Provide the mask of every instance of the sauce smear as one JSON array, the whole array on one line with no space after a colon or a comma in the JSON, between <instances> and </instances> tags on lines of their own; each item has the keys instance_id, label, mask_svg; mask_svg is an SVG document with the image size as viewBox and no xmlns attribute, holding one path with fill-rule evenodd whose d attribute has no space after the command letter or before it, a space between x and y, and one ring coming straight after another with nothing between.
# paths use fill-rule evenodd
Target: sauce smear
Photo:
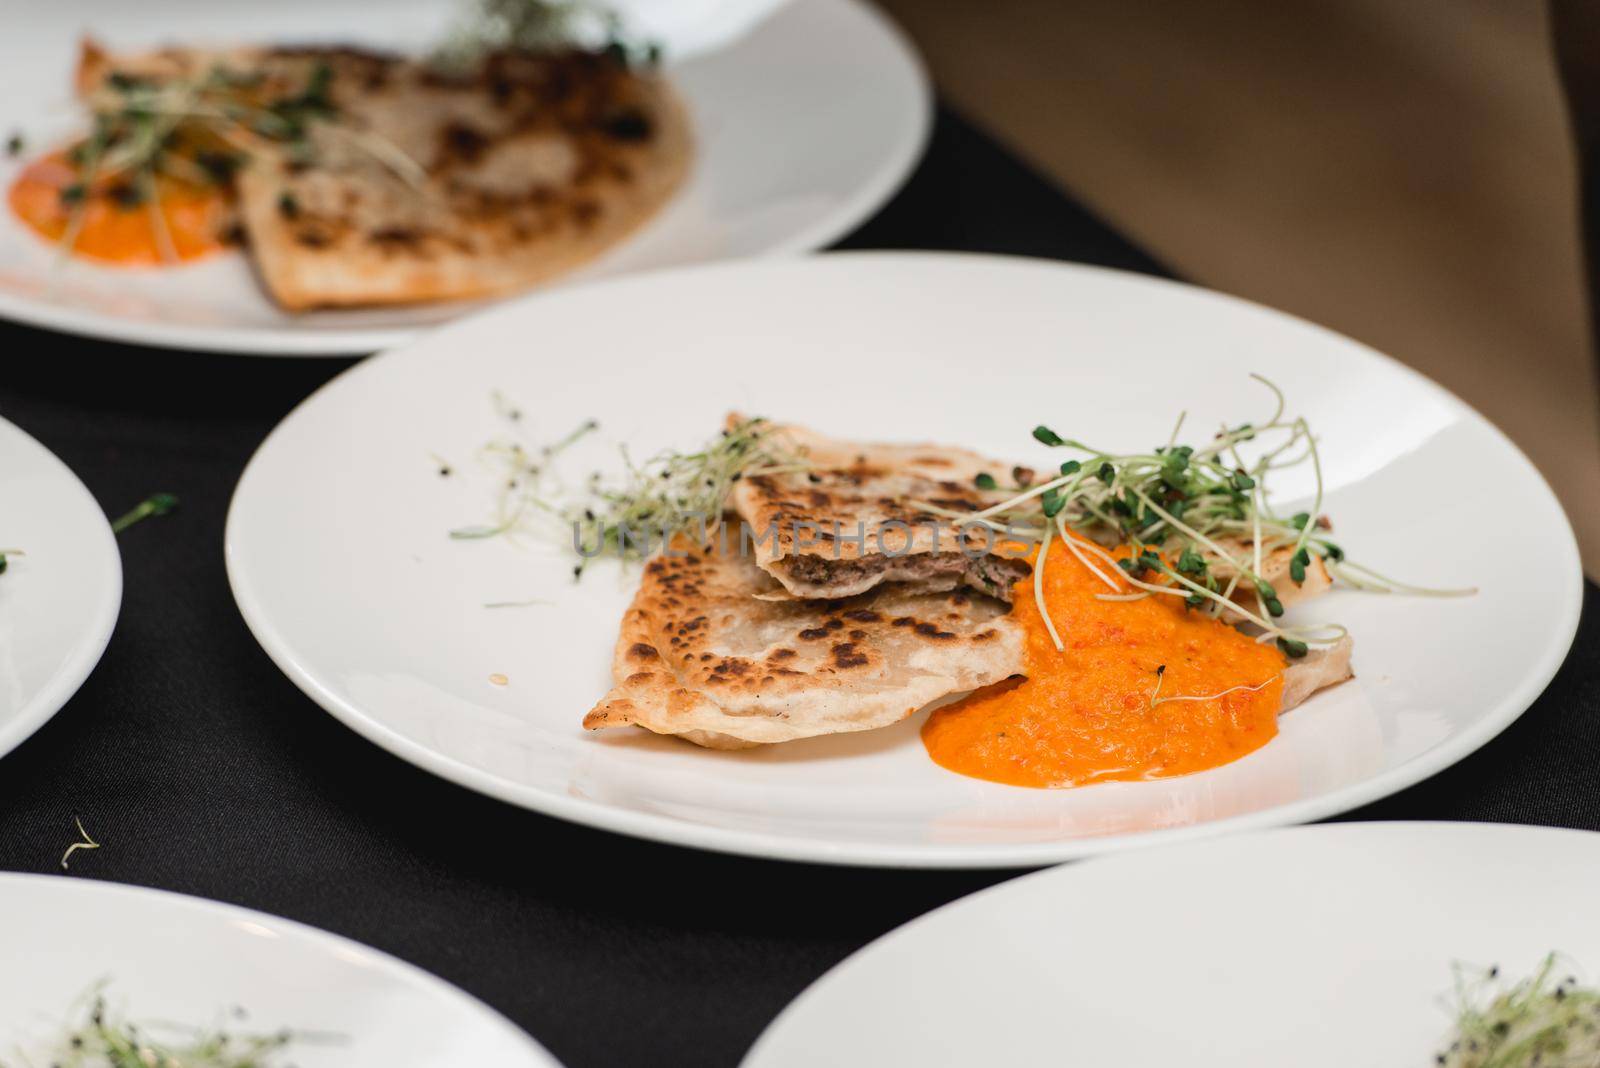
<instances>
[{"instance_id":1,"label":"sauce smear","mask_svg":"<svg viewBox=\"0 0 1600 1068\"><path fill-rule=\"evenodd\" d=\"M1031 787L1067 787L1111 780L1143 780L1183 775L1228 763L1264 745L1276 735L1286 660L1273 645L1259 643L1199 609L1185 609L1182 599L1162 594L1124 603L1097 599L1111 589L1061 544L1048 554L1043 576L1044 598L1066 651L1057 651L1045 629L1030 579L1017 583L1013 612L1027 632L1026 677L988 687L931 714L921 733L931 759L949 770L980 779ZM1261 687L1213 696L1237 686ZM1118 559L1132 554L1126 547L1113 553ZM1204 695L1206 700L1169 700ZM1116 570L1097 559L1101 571Z\"/></svg>"},{"instance_id":2,"label":"sauce smear","mask_svg":"<svg viewBox=\"0 0 1600 1068\"><path fill-rule=\"evenodd\" d=\"M154 202L136 202L113 179L98 181L74 201L68 192L79 184L78 172L64 152L53 152L28 164L13 182L7 199L14 215L47 240L59 243L66 239L76 217L81 217L76 234L71 237L71 253L89 258L127 266L153 266L198 259L224 248L221 236L229 214L225 194L214 186L192 183L163 176L154 179Z\"/></svg>"}]
</instances>

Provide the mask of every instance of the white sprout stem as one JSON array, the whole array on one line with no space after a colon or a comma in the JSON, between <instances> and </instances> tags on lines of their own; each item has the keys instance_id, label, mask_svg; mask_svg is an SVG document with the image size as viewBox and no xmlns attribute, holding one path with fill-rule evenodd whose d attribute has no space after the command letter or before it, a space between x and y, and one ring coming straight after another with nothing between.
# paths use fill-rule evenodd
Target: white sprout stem
<instances>
[{"instance_id":1,"label":"white sprout stem","mask_svg":"<svg viewBox=\"0 0 1600 1068\"><path fill-rule=\"evenodd\" d=\"M1185 534L1213 552L1224 561L1239 571L1247 570L1244 565L1214 541L1190 527L1163 509L1141 490L1134 486L1133 492L1148 507L1172 527L1180 532ZM1256 574L1260 572L1259 557L1256 563Z\"/></svg>"},{"instance_id":2,"label":"white sprout stem","mask_svg":"<svg viewBox=\"0 0 1600 1068\"><path fill-rule=\"evenodd\" d=\"M1259 615L1234 602L1223 602L1225 610L1233 612L1275 636L1282 636L1287 632L1264 614ZM1195 593L1212 600L1221 601L1218 594L1174 571L1164 569L1162 573ZM1171 586L1162 586L1145 582L1126 574L1123 580L1134 586L1155 593L1179 596L1186 596L1182 591ZM1084 543L1083 547L1116 567L1117 561L1101 548L1090 543Z\"/></svg>"},{"instance_id":3,"label":"white sprout stem","mask_svg":"<svg viewBox=\"0 0 1600 1068\"><path fill-rule=\"evenodd\" d=\"M1046 527L1035 563L1033 575L1034 594L1037 606L1049 636L1058 652L1064 652L1064 645L1060 638L1052 621L1043 591L1043 576L1051 540L1051 529Z\"/></svg>"},{"instance_id":4,"label":"white sprout stem","mask_svg":"<svg viewBox=\"0 0 1600 1068\"><path fill-rule=\"evenodd\" d=\"M1308 517L1295 543L1295 553L1298 554L1304 547L1311 534L1321 510L1324 488L1319 454L1316 447L1315 438L1308 425L1304 425L1304 420L1299 421L1304 428L1315 477L1315 493L1311 507L1307 514Z\"/></svg>"},{"instance_id":5,"label":"white sprout stem","mask_svg":"<svg viewBox=\"0 0 1600 1068\"><path fill-rule=\"evenodd\" d=\"M1159 704L1171 702L1201 702L1218 700L1232 693L1241 691L1258 692L1282 677L1282 672L1278 672L1261 683L1253 685L1236 685L1214 694L1204 695L1177 695L1165 697L1152 701L1151 708Z\"/></svg>"},{"instance_id":6,"label":"white sprout stem","mask_svg":"<svg viewBox=\"0 0 1600 1068\"><path fill-rule=\"evenodd\" d=\"M146 202L152 225L152 229L156 236L160 255L166 263L177 263L180 257L167 219L157 196L152 177Z\"/></svg>"},{"instance_id":7,"label":"white sprout stem","mask_svg":"<svg viewBox=\"0 0 1600 1068\"><path fill-rule=\"evenodd\" d=\"M1066 529L1065 525L1058 515L1057 520L1063 540L1071 551L1083 565L1117 594L1121 595L1122 587L1116 580L1102 572L1099 568L1084 555L1077 543L1078 539L1072 536Z\"/></svg>"},{"instance_id":8,"label":"white sprout stem","mask_svg":"<svg viewBox=\"0 0 1600 1068\"><path fill-rule=\"evenodd\" d=\"M1252 537L1254 570L1252 577L1255 582L1255 596L1258 608L1262 615L1271 617L1261 590L1262 581L1261 574L1261 532L1260 513L1261 507L1260 480L1257 479L1252 490L1253 539Z\"/></svg>"},{"instance_id":9,"label":"white sprout stem","mask_svg":"<svg viewBox=\"0 0 1600 1068\"><path fill-rule=\"evenodd\" d=\"M1324 565L1338 577L1360 588L1385 593L1399 592L1421 596L1454 597L1472 596L1479 592L1478 587L1452 588L1433 588L1417 586L1392 580L1368 567L1347 560L1337 561L1324 558ZM1384 585L1379 586L1359 580L1351 575L1352 571L1363 574Z\"/></svg>"},{"instance_id":10,"label":"white sprout stem","mask_svg":"<svg viewBox=\"0 0 1600 1068\"><path fill-rule=\"evenodd\" d=\"M1265 385L1275 396L1277 404L1276 410L1272 418L1268 422L1269 426L1278 424L1286 408L1286 399L1280 388L1260 373L1251 372L1249 376Z\"/></svg>"}]
</instances>

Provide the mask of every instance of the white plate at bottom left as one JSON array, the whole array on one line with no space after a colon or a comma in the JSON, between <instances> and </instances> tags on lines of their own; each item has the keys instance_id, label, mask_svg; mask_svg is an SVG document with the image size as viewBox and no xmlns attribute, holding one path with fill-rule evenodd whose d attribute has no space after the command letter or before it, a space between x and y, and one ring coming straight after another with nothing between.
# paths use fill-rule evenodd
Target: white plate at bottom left
<instances>
[{"instance_id":1,"label":"white plate at bottom left","mask_svg":"<svg viewBox=\"0 0 1600 1068\"><path fill-rule=\"evenodd\" d=\"M258 912L161 891L60 877L0 874L0 942L7 961L20 966L0 969L0 1063L48 1064L69 1020L81 1023L86 995L104 981L107 1004L120 1019L209 1028L225 1022L230 1032L272 1033L284 1028L307 1036L288 1045L278 1063L306 1068L358 1068L489 1065L505 1068L560 1068L552 1056L502 1016L452 986L406 963L344 938Z\"/></svg>"}]
</instances>

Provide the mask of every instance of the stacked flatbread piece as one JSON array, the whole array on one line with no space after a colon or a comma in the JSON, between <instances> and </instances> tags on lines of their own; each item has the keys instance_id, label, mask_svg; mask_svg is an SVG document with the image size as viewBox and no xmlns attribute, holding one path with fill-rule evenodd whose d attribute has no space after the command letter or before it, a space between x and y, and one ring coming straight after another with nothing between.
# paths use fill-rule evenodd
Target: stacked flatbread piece
<instances>
[{"instance_id":1,"label":"stacked flatbread piece","mask_svg":"<svg viewBox=\"0 0 1600 1068\"><path fill-rule=\"evenodd\" d=\"M1009 614L1010 586L1030 569L997 538L980 544L947 519L935 529L932 514L918 511L919 501L957 512L975 512L999 498L976 488L975 475L1007 469L972 453L941 446L879 446L836 441L797 427L775 427L765 440L805 462L796 469L755 475L735 483L723 525L705 545L683 536L646 564L638 592L624 617L613 663L614 687L584 718L591 730L634 725L716 748L738 748L833 733L874 729L900 721L934 700L1004 680L1023 669L1024 634Z\"/></svg>"},{"instance_id":2,"label":"stacked flatbread piece","mask_svg":"<svg viewBox=\"0 0 1600 1068\"><path fill-rule=\"evenodd\" d=\"M79 95L90 99L120 77L164 81L228 77L246 100L314 113L295 142L240 132L247 158L234 177L239 217L258 274L272 297L285 309L411 303L496 295L535 285L593 258L650 218L680 185L693 154L687 113L664 79L652 69L634 69L606 54L572 50L558 53L493 52L459 72L440 68L426 60L351 48L294 47L217 50L175 48L117 57L86 43L76 78Z\"/></svg>"}]
</instances>

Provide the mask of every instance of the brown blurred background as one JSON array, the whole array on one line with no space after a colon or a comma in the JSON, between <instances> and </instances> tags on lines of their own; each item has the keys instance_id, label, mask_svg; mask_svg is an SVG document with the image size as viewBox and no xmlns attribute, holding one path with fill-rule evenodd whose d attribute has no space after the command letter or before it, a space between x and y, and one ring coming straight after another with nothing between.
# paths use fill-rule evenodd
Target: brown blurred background
<instances>
[{"instance_id":1,"label":"brown blurred background","mask_svg":"<svg viewBox=\"0 0 1600 1068\"><path fill-rule=\"evenodd\" d=\"M1533 0L1333 0L1325 3L1061 0L988 0L982 3L880 0L918 42L945 97L1186 278L1299 314L1383 349L1439 381L1492 418L1532 457L1560 496L1578 532L1588 573L1600 578L1600 395L1592 353L1582 265L1575 156L1544 3Z\"/></svg>"}]
</instances>

